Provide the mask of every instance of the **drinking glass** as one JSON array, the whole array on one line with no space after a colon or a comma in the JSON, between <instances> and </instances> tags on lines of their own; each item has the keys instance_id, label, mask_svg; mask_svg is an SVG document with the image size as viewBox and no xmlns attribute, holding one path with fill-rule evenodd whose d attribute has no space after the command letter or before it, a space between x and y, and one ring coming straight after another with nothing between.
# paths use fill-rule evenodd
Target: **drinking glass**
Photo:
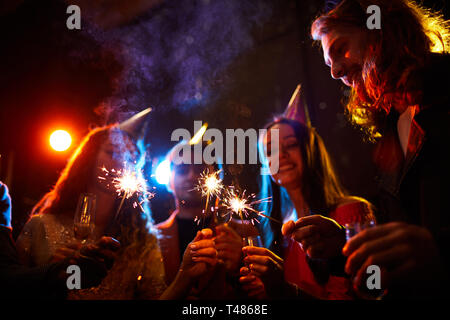
<instances>
[{"instance_id":1,"label":"drinking glass","mask_svg":"<svg viewBox=\"0 0 450 320\"><path fill-rule=\"evenodd\" d=\"M82 243L86 243L92 235L94 231L95 227L95 218L96 202L96 198L95 194L89 193L82 193L79 198L77 208L74 217L74 234L76 239L82 240Z\"/></svg>"},{"instance_id":2,"label":"drinking glass","mask_svg":"<svg viewBox=\"0 0 450 320\"><path fill-rule=\"evenodd\" d=\"M243 247L248 246L260 247L264 247L260 236L249 236L247 237L243 237L242 239L243 243ZM244 264L250 271L250 265L248 262L244 262ZM249 254L246 255L249 256Z\"/></svg>"},{"instance_id":3,"label":"drinking glass","mask_svg":"<svg viewBox=\"0 0 450 320\"><path fill-rule=\"evenodd\" d=\"M263 247L263 245L262 240L260 236L249 236L247 237L243 237L243 246L248 246Z\"/></svg>"},{"instance_id":4,"label":"drinking glass","mask_svg":"<svg viewBox=\"0 0 450 320\"><path fill-rule=\"evenodd\" d=\"M371 220L364 223L358 222L351 223L345 224L346 234L346 241L348 241L354 236L360 232L365 229L372 228L376 226L376 222L372 220Z\"/></svg>"},{"instance_id":5,"label":"drinking glass","mask_svg":"<svg viewBox=\"0 0 450 320\"><path fill-rule=\"evenodd\" d=\"M365 271L363 274L363 278L361 283L363 284L359 289L358 294L363 298L371 300L379 300L386 294L386 290L382 288L380 289L369 289L367 286L367 280L369 275ZM372 220L364 223L358 222L353 223L345 224L346 235L346 239L347 243L353 236L366 229L372 228L376 226L376 222Z\"/></svg>"}]
</instances>

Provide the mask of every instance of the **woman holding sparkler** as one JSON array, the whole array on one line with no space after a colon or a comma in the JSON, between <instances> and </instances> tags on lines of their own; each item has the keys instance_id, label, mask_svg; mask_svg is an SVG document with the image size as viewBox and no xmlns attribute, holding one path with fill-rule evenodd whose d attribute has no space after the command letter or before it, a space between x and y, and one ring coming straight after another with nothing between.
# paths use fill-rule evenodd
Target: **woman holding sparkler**
<instances>
[{"instance_id":1,"label":"woman holding sparkler","mask_svg":"<svg viewBox=\"0 0 450 320\"><path fill-rule=\"evenodd\" d=\"M271 177L263 176L263 189L264 197L272 193L272 208L266 211L272 217L284 222L300 219L321 219L333 224L335 219L341 225L354 222L362 222L373 219L369 203L363 199L348 196L341 186L332 166L327 152L321 138L314 129L298 121L287 118L278 118L267 126L268 133L260 137L260 151L264 151L269 167L271 161L279 160L279 170L271 173ZM282 237L280 224L274 224L273 220L262 219L261 229L266 248L244 247L243 251L247 256L244 260L248 266L241 268L241 282L248 293L261 297L282 297L288 295L300 295L323 299L349 299L353 297L350 279L330 275L330 260L315 260L310 257L319 247L323 256L335 252L334 248L311 246L311 242L298 243L292 239ZM279 130L279 149L275 154L271 154L271 129ZM341 242L335 245L342 246Z\"/></svg>"},{"instance_id":2,"label":"woman holding sparkler","mask_svg":"<svg viewBox=\"0 0 450 320\"><path fill-rule=\"evenodd\" d=\"M144 154L141 143L136 143L143 131L142 116L148 113L147 109L136 116L119 125L113 125L92 130L84 139L71 158L52 191L46 194L32 210L33 215L27 223L18 239L17 245L22 260L26 265L35 266L63 260L87 251L91 252L106 241L117 243L111 236L120 240L121 248L115 257L104 257L112 266L100 285L94 288L70 291L68 299L175 299L184 298L185 292L189 290L190 279L201 275L207 264L215 264L217 257L211 253L210 233L203 231L192 242L198 247L186 252L182 264L182 269L171 287L166 288L163 262L157 239L157 232L153 225L147 201L151 195L147 190L147 185L142 172ZM78 236L75 212L79 213L78 195L85 193L95 195L96 211L87 213L89 207L82 205L82 220L93 221L95 228L89 230L83 241L74 241L74 236ZM90 243L89 239L96 240L103 235L110 237L102 237L98 243Z\"/></svg>"},{"instance_id":3,"label":"woman holding sparkler","mask_svg":"<svg viewBox=\"0 0 450 320\"><path fill-rule=\"evenodd\" d=\"M143 154L130 135L116 125L94 129L84 139L66 166L53 189L43 197L33 209L32 216L25 226L17 242L18 248L24 263L31 266L46 264L50 261L58 261L77 253L85 247L91 248L96 245L89 242L85 243L87 238L95 240L104 235L116 238L121 242L121 248L117 253L116 260L100 285L94 288L70 291L68 299L108 299L159 298L165 288L164 280L164 272L156 236L152 228L152 223L148 206L139 199L145 195L146 184L141 175L140 165ZM95 229L82 241L74 241L75 231L74 215L76 211L78 198L81 193L95 194L96 210L88 217L94 220ZM116 193L120 187L131 186L132 177L140 178L139 191L126 198L118 198ZM105 169L113 179L107 183ZM121 172L126 172L129 176L120 176ZM126 169L122 169L125 163Z\"/></svg>"}]
</instances>

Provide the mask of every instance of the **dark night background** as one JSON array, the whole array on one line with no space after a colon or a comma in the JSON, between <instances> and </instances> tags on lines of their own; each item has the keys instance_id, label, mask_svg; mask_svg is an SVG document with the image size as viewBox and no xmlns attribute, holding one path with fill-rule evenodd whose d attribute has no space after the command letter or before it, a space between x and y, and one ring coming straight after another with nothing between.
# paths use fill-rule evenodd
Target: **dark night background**
<instances>
[{"instance_id":1,"label":"dark night background","mask_svg":"<svg viewBox=\"0 0 450 320\"><path fill-rule=\"evenodd\" d=\"M262 128L274 115L283 111L298 83L302 84L303 92L313 124L324 139L345 187L355 195L371 198L375 186L373 180L374 169L371 164L371 145L363 141L361 133L346 120L341 103L347 91L341 82L332 79L318 47L313 47L308 28L325 4L324 0L200 0L160 0L100 1L14 0L0 5L0 31L1 35L0 68L0 179L8 184L13 200L13 225L17 236L35 203L52 187L74 147L91 127L122 120L151 105L154 109L147 137L150 153L148 171L171 147L170 135L175 128L185 128L192 132L194 119L208 122L210 128ZM53 152L48 145L48 135L56 128L64 128L71 132L74 142L70 150L62 153ZM151 205L157 222L168 214L171 197L159 186ZM238 176L240 185L256 193L259 168L254 165L246 167ZM77 4L81 7L82 30L67 30L66 24L68 4ZM448 20L448 6L442 1L422 1L428 7L442 11Z\"/></svg>"}]
</instances>

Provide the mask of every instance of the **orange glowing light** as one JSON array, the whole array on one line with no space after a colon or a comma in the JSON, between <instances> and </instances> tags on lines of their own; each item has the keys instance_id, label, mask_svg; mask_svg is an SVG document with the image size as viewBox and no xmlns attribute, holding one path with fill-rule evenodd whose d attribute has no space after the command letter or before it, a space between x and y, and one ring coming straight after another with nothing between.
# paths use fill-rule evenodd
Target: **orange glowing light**
<instances>
[{"instance_id":1,"label":"orange glowing light","mask_svg":"<svg viewBox=\"0 0 450 320\"><path fill-rule=\"evenodd\" d=\"M60 152L65 151L71 146L72 140L72 139L70 135L67 131L63 130L55 130L50 136L49 143L50 141L50 146L56 151Z\"/></svg>"}]
</instances>

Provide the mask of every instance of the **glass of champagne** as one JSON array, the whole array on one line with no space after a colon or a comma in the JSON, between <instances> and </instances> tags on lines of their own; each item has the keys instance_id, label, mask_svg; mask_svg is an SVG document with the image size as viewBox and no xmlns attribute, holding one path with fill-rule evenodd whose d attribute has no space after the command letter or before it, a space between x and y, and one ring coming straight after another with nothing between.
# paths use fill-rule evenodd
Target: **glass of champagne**
<instances>
[{"instance_id":1,"label":"glass of champagne","mask_svg":"<svg viewBox=\"0 0 450 320\"><path fill-rule=\"evenodd\" d=\"M74 217L74 234L76 239L81 240L83 244L87 242L94 232L95 226L96 195L95 194L89 193L82 193L79 198L77 208Z\"/></svg>"}]
</instances>

